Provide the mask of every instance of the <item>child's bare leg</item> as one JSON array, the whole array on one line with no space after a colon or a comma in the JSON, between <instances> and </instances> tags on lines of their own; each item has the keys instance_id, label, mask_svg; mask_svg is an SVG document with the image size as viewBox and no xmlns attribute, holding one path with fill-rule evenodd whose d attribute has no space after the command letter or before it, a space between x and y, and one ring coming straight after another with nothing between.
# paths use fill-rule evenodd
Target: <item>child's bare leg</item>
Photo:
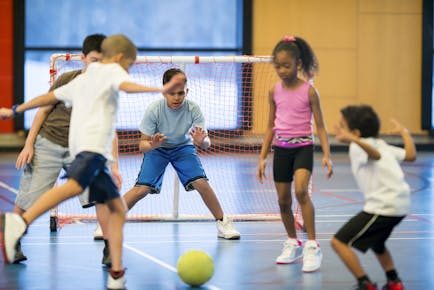
<instances>
[{"instance_id":1,"label":"child's bare leg","mask_svg":"<svg viewBox=\"0 0 434 290\"><path fill-rule=\"evenodd\" d=\"M359 278L365 276L366 274L362 267L358 258L354 251L346 244L342 242L335 238L332 238L331 243L331 245L335 251L353 275L354 277Z\"/></svg>"},{"instance_id":2,"label":"child's bare leg","mask_svg":"<svg viewBox=\"0 0 434 290\"><path fill-rule=\"evenodd\" d=\"M223 215L224 215L223 211L216 195L206 179L199 179L195 181L194 181L192 185L200 194L202 199L216 220L220 220L223 219Z\"/></svg>"},{"instance_id":3,"label":"child's bare leg","mask_svg":"<svg viewBox=\"0 0 434 290\"><path fill-rule=\"evenodd\" d=\"M98 203L95 205L96 209L97 219L99 224L101 227L103 235L103 239L106 240L108 240L108 220L110 213L110 211L107 205L103 203Z\"/></svg>"},{"instance_id":4,"label":"child's bare leg","mask_svg":"<svg viewBox=\"0 0 434 290\"><path fill-rule=\"evenodd\" d=\"M54 207L63 201L79 194L84 190L77 181L73 179L68 179L63 185L55 187L44 193L27 211L22 214L23 219L29 224L30 224L37 218L50 209Z\"/></svg>"},{"instance_id":5,"label":"child's bare leg","mask_svg":"<svg viewBox=\"0 0 434 290\"><path fill-rule=\"evenodd\" d=\"M26 211L22 209L16 205L15 204L13 211L15 213L21 215Z\"/></svg>"},{"instance_id":6,"label":"child's bare leg","mask_svg":"<svg viewBox=\"0 0 434 290\"><path fill-rule=\"evenodd\" d=\"M277 191L278 197L278 203L279 205L281 218L289 238L296 238L296 231L294 223L294 218L292 208L292 206L291 183L275 182L275 186Z\"/></svg>"},{"instance_id":7,"label":"child's bare leg","mask_svg":"<svg viewBox=\"0 0 434 290\"><path fill-rule=\"evenodd\" d=\"M111 269L114 271L119 271L123 270L122 259L123 228L126 218L126 206L122 198L118 197L107 201L107 205L109 210L109 214L107 219L108 223L107 232L109 240L109 244L111 259ZM97 214L102 214L102 212L97 212ZM97 218L100 219L101 217Z\"/></svg>"},{"instance_id":8,"label":"child's bare leg","mask_svg":"<svg viewBox=\"0 0 434 290\"><path fill-rule=\"evenodd\" d=\"M392 257L390 253L387 248L386 248L384 253L380 254L376 253L375 254L377 258L385 272L392 270L396 269L395 268Z\"/></svg>"},{"instance_id":9,"label":"child's bare leg","mask_svg":"<svg viewBox=\"0 0 434 290\"><path fill-rule=\"evenodd\" d=\"M315 216L314 207L310 197L309 196L309 189L308 191L310 177L311 175L310 171L303 169L296 169L294 176L294 185L295 195L299 204L301 208L304 222L304 226L307 232L308 240L316 240L315 227Z\"/></svg>"},{"instance_id":10,"label":"child's bare leg","mask_svg":"<svg viewBox=\"0 0 434 290\"><path fill-rule=\"evenodd\" d=\"M125 193L123 197L126 203L128 209L131 209L139 200L143 199L146 195L150 193L150 188L147 186L134 186L134 187L129 190L129 191Z\"/></svg>"}]
</instances>

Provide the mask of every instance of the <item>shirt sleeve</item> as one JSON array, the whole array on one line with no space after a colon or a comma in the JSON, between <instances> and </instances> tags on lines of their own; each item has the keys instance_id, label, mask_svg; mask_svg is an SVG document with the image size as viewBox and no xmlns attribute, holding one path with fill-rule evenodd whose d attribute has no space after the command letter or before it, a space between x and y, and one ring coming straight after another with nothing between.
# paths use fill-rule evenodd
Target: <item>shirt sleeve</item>
<instances>
[{"instance_id":1,"label":"shirt sleeve","mask_svg":"<svg viewBox=\"0 0 434 290\"><path fill-rule=\"evenodd\" d=\"M150 136L151 136L156 133L157 129L157 122L158 118L157 114L155 110L155 106L154 105L150 105L147 109L139 126L139 131L145 135Z\"/></svg>"},{"instance_id":2,"label":"shirt sleeve","mask_svg":"<svg viewBox=\"0 0 434 290\"><path fill-rule=\"evenodd\" d=\"M73 96L76 89L80 82L81 78L81 76L79 76L74 79L68 83L55 89L54 89L53 93L57 99L64 102L66 107L71 107L73 103Z\"/></svg>"},{"instance_id":3,"label":"shirt sleeve","mask_svg":"<svg viewBox=\"0 0 434 290\"><path fill-rule=\"evenodd\" d=\"M388 149L391 153L397 160L401 162L402 161L405 159L406 153L405 149L396 146L388 145Z\"/></svg>"},{"instance_id":4,"label":"shirt sleeve","mask_svg":"<svg viewBox=\"0 0 434 290\"><path fill-rule=\"evenodd\" d=\"M112 77L112 88L117 91L119 91L119 89L120 85L124 82L132 82L132 81L129 75L120 65L116 64L114 67Z\"/></svg>"},{"instance_id":5,"label":"shirt sleeve","mask_svg":"<svg viewBox=\"0 0 434 290\"><path fill-rule=\"evenodd\" d=\"M207 132L207 130L205 126L205 119L202 113L200 108L197 104L193 103L191 103L192 116L193 122L192 126L193 128L197 126L200 127Z\"/></svg>"},{"instance_id":6,"label":"shirt sleeve","mask_svg":"<svg viewBox=\"0 0 434 290\"><path fill-rule=\"evenodd\" d=\"M349 154L352 168L357 169L366 164L367 164L368 160L368 155L360 146L355 143L351 143L349 147Z\"/></svg>"}]
</instances>

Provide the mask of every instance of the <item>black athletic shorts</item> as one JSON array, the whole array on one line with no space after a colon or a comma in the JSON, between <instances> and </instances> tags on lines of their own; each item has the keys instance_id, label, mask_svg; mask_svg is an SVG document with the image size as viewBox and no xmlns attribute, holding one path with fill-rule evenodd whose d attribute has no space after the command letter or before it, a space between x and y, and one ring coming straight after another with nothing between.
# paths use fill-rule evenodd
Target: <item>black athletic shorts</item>
<instances>
[{"instance_id":1,"label":"black athletic shorts","mask_svg":"<svg viewBox=\"0 0 434 290\"><path fill-rule=\"evenodd\" d=\"M293 177L294 173L297 169L306 169L312 173L313 167L313 145L309 145L292 148L284 148L276 146L273 146L274 151L273 168L273 177L275 182L280 182L289 183L293 181Z\"/></svg>"},{"instance_id":2,"label":"black athletic shorts","mask_svg":"<svg viewBox=\"0 0 434 290\"><path fill-rule=\"evenodd\" d=\"M385 243L395 226L401 222L405 216L393 216L395 217L370 214L363 211L353 217L344 225L340 229L335 235L334 237L340 241L365 253L368 249L372 249L375 253L382 254L385 250Z\"/></svg>"},{"instance_id":3,"label":"black athletic shorts","mask_svg":"<svg viewBox=\"0 0 434 290\"><path fill-rule=\"evenodd\" d=\"M120 196L119 192L112 178L106 165L106 158L100 154L92 152L81 152L74 159L66 173L65 177L75 179L83 189L89 186L89 203L103 203L107 200L115 198Z\"/></svg>"}]
</instances>

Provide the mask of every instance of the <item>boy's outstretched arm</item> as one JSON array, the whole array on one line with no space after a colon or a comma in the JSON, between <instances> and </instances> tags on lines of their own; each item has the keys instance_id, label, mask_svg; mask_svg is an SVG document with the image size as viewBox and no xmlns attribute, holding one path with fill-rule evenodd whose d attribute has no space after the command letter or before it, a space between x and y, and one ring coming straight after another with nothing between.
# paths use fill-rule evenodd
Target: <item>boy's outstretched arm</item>
<instances>
[{"instance_id":1,"label":"boy's outstretched arm","mask_svg":"<svg viewBox=\"0 0 434 290\"><path fill-rule=\"evenodd\" d=\"M407 161L415 161L416 159L416 148L413 140L410 133L409 132L406 128L395 119L391 119L392 124L393 123L395 127L392 132L392 133L396 133L400 134L403 140L404 145L404 149L406 153L404 160Z\"/></svg>"},{"instance_id":2,"label":"boy's outstretched arm","mask_svg":"<svg viewBox=\"0 0 434 290\"><path fill-rule=\"evenodd\" d=\"M44 94L32 99L25 103L21 104L17 106L12 109L4 108L0 108L0 120L8 119L12 118L16 116L16 114L20 114L27 110L43 106L54 104L58 102L58 100L55 96L53 92L49 92L45 94Z\"/></svg>"},{"instance_id":3,"label":"boy's outstretched arm","mask_svg":"<svg viewBox=\"0 0 434 290\"><path fill-rule=\"evenodd\" d=\"M172 79L161 88L156 88L143 86L143 85L132 82L122 82L119 86L119 90L123 91L127 93L153 92L160 92L164 93L173 89L177 86L186 84L185 83L185 76L181 75L176 75L172 77Z\"/></svg>"},{"instance_id":4,"label":"boy's outstretched arm","mask_svg":"<svg viewBox=\"0 0 434 290\"><path fill-rule=\"evenodd\" d=\"M348 130L339 126L335 126L336 139L340 142L345 143L349 143L353 142L360 146L367 154L369 158L375 160L379 160L381 157L381 153L375 148L362 140L357 136Z\"/></svg>"}]
</instances>

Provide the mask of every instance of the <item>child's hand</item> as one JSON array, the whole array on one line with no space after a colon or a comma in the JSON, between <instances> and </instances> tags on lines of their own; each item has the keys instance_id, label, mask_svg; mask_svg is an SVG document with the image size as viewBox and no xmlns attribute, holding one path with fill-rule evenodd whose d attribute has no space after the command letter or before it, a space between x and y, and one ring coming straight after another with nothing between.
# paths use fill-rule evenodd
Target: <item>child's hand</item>
<instances>
[{"instance_id":1,"label":"child's hand","mask_svg":"<svg viewBox=\"0 0 434 290\"><path fill-rule=\"evenodd\" d=\"M116 186L119 189L117 190L121 190L123 178L122 179L122 175L119 169L111 167L111 173L113 180L114 181Z\"/></svg>"},{"instance_id":2,"label":"child's hand","mask_svg":"<svg viewBox=\"0 0 434 290\"><path fill-rule=\"evenodd\" d=\"M341 126L337 125L334 126L334 128L337 142L338 141L344 143L349 143L353 141L356 136L346 129Z\"/></svg>"},{"instance_id":3,"label":"child's hand","mask_svg":"<svg viewBox=\"0 0 434 290\"><path fill-rule=\"evenodd\" d=\"M257 177L259 181L262 185L263 182L263 179L267 179L267 177L265 173L266 163L266 159L260 159L259 161L257 173Z\"/></svg>"},{"instance_id":4,"label":"child's hand","mask_svg":"<svg viewBox=\"0 0 434 290\"><path fill-rule=\"evenodd\" d=\"M4 108L0 108L0 120L5 120L10 119L14 117L14 113L12 109Z\"/></svg>"},{"instance_id":5,"label":"child's hand","mask_svg":"<svg viewBox=\"0 0 434 290\"><path fill-rule=\"evenodd\" d=\"M404 126L395 119L393 118L390 119L391 124L392 122L393 128L386 133L388 134L394 134L394 135L398 134L398 135L403 133L403 132L407 130Z\"/></svg>"},{"instance_id":6,"label":"child's hand","mask_svg":"<svg viewBox=\"0 0 434 290\"><path fill-rule=\"evenodd\" d=\"M181 74L177 74L173 76L170 81L165 84L162 89L162 93L166 93L172 91L177 87L184 88L186 82L186 78L185 75Z\"/></svg>"},{"instance_id":7,"label":"child's hand","mask_svg":"<svg viewBox=\"0 0 434 290\"><path fill-rule=\"evenodd\" d=\"M167 138L168 137L161 133L157 133L151 136L151 138L150 143L153 149L160 147L163 142L167 139Z\"/></svg>"},{"instance_id":8,"label":"child's hand","mask_svg":"<svg viewBox=\"0 0 434 290\"><path fill-rule=\"evenodd\" d=\"M332 161L328 158L325 158L325 156L322 160L322 168L327 168L327 170L326 177L330 179L333 174L333 165Z\"/></svg>"},{"instance_id":9,"label":"child's hand","mask_svg":"<svg viewBox=\"0 0 434 290\"><path fill-rule=\"evenodd\" d=\"M193 139L196 144L201 144L203 141L207 136L208 135L206 131L202 128L198 126L196 126L190 131L190 135L191 135Z\"/></svg>"}]
</instances>

